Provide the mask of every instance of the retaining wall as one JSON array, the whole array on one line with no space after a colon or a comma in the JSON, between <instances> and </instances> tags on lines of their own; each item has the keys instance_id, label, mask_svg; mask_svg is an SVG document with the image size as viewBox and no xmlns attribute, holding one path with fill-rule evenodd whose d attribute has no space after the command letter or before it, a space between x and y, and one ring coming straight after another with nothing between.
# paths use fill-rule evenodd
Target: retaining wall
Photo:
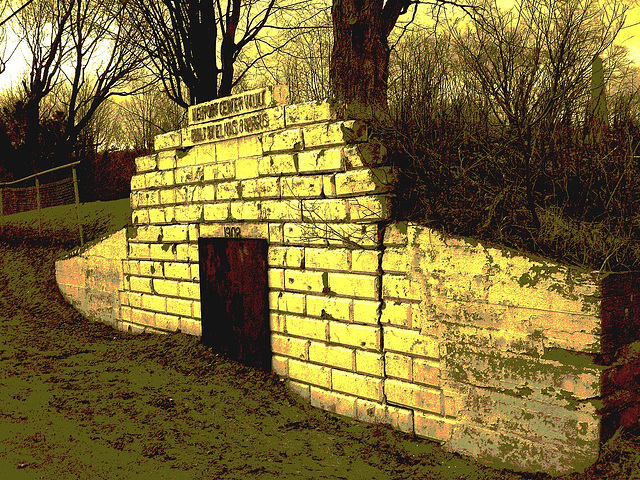
<instances>
[{"instance_id":1,"label":"retaining wall","mask_svg":"<svg viewBox=\"0 0 640 480\"><path fill-rule=\"evenodd\" d=\"M621 422L638 419L634 386L625 381L636 369L616 353L622 347L633 358L633 348L623 346L637 339L638 316L633 301L639 285L633 276L601 276L460 238L448 238L422 226L390 221L395 170L386 163L385 150L360 123L335 121L327 104L284 105L286 90L273 87L190 108L190 127L156 138L156 153L136 160L137 173L132 180L133 227L127 231L118 327L130 331L181 331L196 335L201 334L198 238L235 236L268 239L268 277L273 371L287 379L290 387L318 407L365 421L388 423L401 430L444 443L446 447L498 466L556 473L584 468L597 459L600 444ZM619 397L621 382L629 395Z\"/></svg>"}]
</instances>

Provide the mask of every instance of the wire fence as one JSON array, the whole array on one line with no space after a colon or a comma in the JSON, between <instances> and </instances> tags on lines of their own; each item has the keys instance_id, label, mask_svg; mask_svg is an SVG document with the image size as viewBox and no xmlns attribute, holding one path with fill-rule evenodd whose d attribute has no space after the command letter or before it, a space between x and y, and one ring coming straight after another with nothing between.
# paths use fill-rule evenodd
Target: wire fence
<instances>
[{"instance_id":1,"label":"wire fence","mask_svg":"<svg viewBox=\"0 0 640 480\"><path fill-rule=\"evenodd\" d=\"M79 161L57 167L10 182L0 183L0 217L34 210L38 210L38 229L40 236L42 232L42 209L50 207L76 203L76 217L80 244L84 245L83 231L80 219L79 206L79 194L76 167L80 162Z\"/></svg>"}]
</instances>

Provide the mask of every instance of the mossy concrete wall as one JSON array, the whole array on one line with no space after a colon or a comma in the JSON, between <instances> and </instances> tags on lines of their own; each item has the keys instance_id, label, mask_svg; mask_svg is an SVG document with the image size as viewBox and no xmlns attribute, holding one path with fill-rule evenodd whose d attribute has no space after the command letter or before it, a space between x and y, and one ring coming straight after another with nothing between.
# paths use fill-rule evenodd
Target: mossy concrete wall
<instances>
[{"instance_id":1,"label":"mossy concrete wall","mask_svg":"<svg viewBox=\"0 0 640 480\"><path fill-rule=\"evenodd\" d=\"M617 354L628 345L637 337L637 314L633 299L640 290L631 276L601 276L460 238L448 238L422 226L391 221L395 170L387 164L385 150L360 123L336 121L327 104L285 105L286 90L272 87L190 108L190 127L157 137L155 154L136 159L137 174L132 178L132 227L127 232L117 327L131 331L181 331L196 335L201 333L198 239L205 237L267 238L272 369L286 380L290 387L318 407L365 421L387 423L398 429L444 443L447 448L502 467L557 473L583 469L597 459L600 442L622 422L638 417L632 388L620 399L612 389L636 371Z\"/></svg>"},{"instance_id":2,"label":"mossy concrete wall","mask_svg":"<svg viewBox=\"0 0 640 480\"><path fill-rule=\"evenodd\" d=\"M79 254L63 260L56 261L55 266L57 283L64 298L91 320L103 322L118 327L120 319L120 292L123 287L124 276L121 262L126 258L127 250L126 233L123 229L97 244L85 249Z\"/></svg>"}]
</instances>

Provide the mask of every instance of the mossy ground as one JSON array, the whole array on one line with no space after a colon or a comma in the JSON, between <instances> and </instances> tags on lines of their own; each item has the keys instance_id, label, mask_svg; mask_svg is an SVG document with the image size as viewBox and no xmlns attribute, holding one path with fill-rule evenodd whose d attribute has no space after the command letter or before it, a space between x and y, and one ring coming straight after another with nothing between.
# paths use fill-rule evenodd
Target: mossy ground
<instances>
[{"instance_id":1,"label":"mossy ground","mask_svg":"<svg viewBox=\"0 0 640 480\"><path fill-rule=\"evenodd\" d=\"M216 356L195 338L183 334L163 335L130 335L84 319L59 294L53 273L54 261L72 249L75 217L63 208L51 209L40 239L32 215L5 217L5 241L0 244L0 448L0 478L7 479L183 479L220 478L357 479L542 479L547 475L529 475L488 468L445 451L437 444L397 432L385 426L369 425L312 408L289 391L275 375L256 371ZM640 443L630 433L623 433L604 446L602 459L585 473L571 475L571 479L613 479L640 478ZM128 214L128 200L85 205L83 211L87 239L96 238L124 226Z\"/></svg>"}]
</instances>

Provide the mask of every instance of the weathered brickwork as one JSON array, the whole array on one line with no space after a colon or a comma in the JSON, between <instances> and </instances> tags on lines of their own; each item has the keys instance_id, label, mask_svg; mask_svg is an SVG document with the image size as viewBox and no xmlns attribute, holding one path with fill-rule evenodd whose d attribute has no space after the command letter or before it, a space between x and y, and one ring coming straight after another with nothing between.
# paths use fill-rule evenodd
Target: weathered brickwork
<instances>
[{"instance_id":1,"label":"weathered brickwork","mask_svg":"<svg viewBox=\"0 0 640 480\"><path fill-rule=\"evenodd\" d=\"M389 221L396 171L386 163L386 150L356 121L337 121L327 104L284 105L284 89L271 87L191 108L189 128L156 137L156 153L137 159L131 197L133 227L127 230L120 282L118 329L201 334L198 240L209 236L268 239L269 320L271 331L272 369L286 379L290 388L320 408L365 421L387 423L400 430L444 443L446 447L495 465L556 473L583 469L597 458L600 442L620 424L631 424L640 416L640 401L632 385L640 353L627 345L638 337L638 316L632 295L640 293L640 280L626 276L608 278L460 238L450 238L418 225ZM617 327L616 318L624 318L626 327Z\"/></svg>"}]
</instances>

